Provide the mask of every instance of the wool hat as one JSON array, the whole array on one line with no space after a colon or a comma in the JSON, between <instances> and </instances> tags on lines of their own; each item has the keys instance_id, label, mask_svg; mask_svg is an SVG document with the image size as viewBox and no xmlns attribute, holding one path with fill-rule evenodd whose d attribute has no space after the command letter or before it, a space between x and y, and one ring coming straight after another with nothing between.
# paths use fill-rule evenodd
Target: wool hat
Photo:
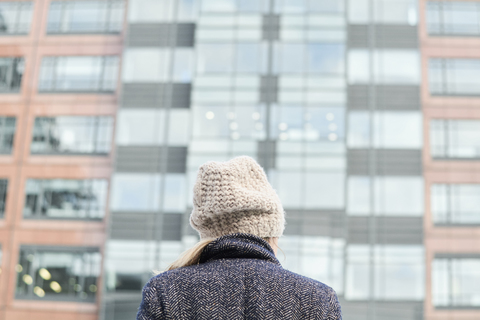
<instances>
[{"instance_id":1,"label":"wool hat","mask_svg":"<svg viewBox=\"0 0 480 320\"><path fill-rule=\"evenodd\" d=\"M226 162L217 162L213 161L203 164L199 169L194 189L193 208L190 218L190 225L199 232L201 239L208 238L214 238L233 233L247 233L263 237L278 237L282 235L285 227L285 220L283 207L277 194L268 181L265 173L261 166L253 159L247 156L241 156Z\"/></svg>"}]
</instances>

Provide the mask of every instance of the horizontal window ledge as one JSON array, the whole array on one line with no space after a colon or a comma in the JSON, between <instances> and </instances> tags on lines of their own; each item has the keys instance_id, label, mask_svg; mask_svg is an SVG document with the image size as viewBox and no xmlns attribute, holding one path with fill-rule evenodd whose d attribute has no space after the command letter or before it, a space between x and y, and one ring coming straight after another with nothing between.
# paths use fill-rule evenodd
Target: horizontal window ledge
<instances>
[{"instance_id":1,"label":"horizontal window ledge","mask_svg":"<svg viewBox=\"0 0 480 320\"><path fill-rule=\"evenodd\" d=\"M40 152L31 152L31 155L34 156L82 156L86 157L90 156L95 157L106 157L110 155L109 153L81 153L57 152L59 153L49 152L42 153Z\"/></svg>"},{"instance_id":2,"label":"horizontal window ledge","mask_svg":"<svg viewBox=\"0 0 480 320\"><path fill-rule=\"evenodd\" d=\"M463 158L443 157L433 157L431 158L435 161L462 161L469 162L476 161L480 161L480 156L478 157L467 158Z\"/></svg>"},{"instance_id":3,"label":"horizontal window ledge","mask_svg":"<svg viewBox=\"0 0 480 320\"><path fill-rule=\"evenodd\" d=\"M92 298L88 297L86 299L82 299L78 297L69 297L49 296L45 295L44 297L30 296L17 295L16 294L15 299L19 300L50 301L67 302L88 303L96 303L96 298Z\"/></svg>"},{"instance_id":4,"label":"horizontal window ledge","mask_svg":"<svg viewBox=\"0 0 480 320\"><path fill-rule=\"evenodd\" d=\"M103 217L96 218L92 218L72 217L51 217L31 216L23 216L23 219L29 221L27 220L33 221L31 220L56 221L62 221L87 222L101 222L103 219Z\"/></svg>"},{"instance_id":5,"label":"horizontal window ledge","mask_svg":"<svg viewBox=\"0 0 480 320\"><path fill-rule=\"evenodd\" d=\"M428 35L429 37L440 38L450 37L453 38L479 38L480 41L480 34L464 34L438 33L437 34L429 33Z\"/></svg>"},{"instance_id":6,"label":"horizontal window ledge","mask_svg":"<svg viewBox=\"0 0 480 320\"><path fill-rule=\"evenodd\" d=\"M61 36L65 35L72 36L70 35L78 36L76 35L81 36L86 35L84 36L99 35L115 35L117 36L121 34L121 31L108 32L106 31L99 31L97 32L48 32L47 35L50 36Z\"/></svg>"},{"instance_id":7,"label":"horizontal window ledge","mask_svg":"<svg viewBox=\"0 0 480 320\"><path fill-rule=\"evenodd\" d=\"M435 93L431 93L429 94L433 97L445 97L460 98L464 97L465 98L480 98L480 93L476 94L449 94Z\"/></svg>"},{"instance_id":8,"label":"horizontal window ledge","mask_svg":"<svg viewBox=\"0 0 480 320\"><path fill-rule=\"evenodd\" d=\"M434 226L437 227L442 227L455 228L459 227L460 228L467 228L472 227L477 228L475 227L480 227L480 222L476 222L478 223L434 223Z\"/></svg>"},{"instance_id":9,"label":"horizontal window ledge","mask_svg":"<svg viewBox=\"0 0 480 320\"><path fill-rule=\"evenodd\" d=\"M480 305L478 306L435 306L435 309L438 310L480 310Z\"/></svg>"},{"instance_id":10,"label":"horizontal window ledge","mask_svg":"<svg viewBox=\"0 0 480 320\"><path fill-rule=\"evenodd\" d=\"M39 90L38 93L41 94L115 94L115 91L67 91L55 90L51 91Z\"/></svg>"}]
</instances>

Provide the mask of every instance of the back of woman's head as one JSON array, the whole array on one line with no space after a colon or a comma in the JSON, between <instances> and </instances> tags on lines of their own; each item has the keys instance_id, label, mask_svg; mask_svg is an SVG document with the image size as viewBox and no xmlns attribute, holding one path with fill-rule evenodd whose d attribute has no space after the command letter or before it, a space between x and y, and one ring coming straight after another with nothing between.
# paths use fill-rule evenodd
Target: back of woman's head
<instances>
[{"instance_id":1,"label":"back of woman's head","mask_svg":"<svg viewBox=\"0 0 480 320\"><path fill-rule=\"evenodd\" d=\"M199 168L196 182L194 187L193 208L190 218L190 224L199 233L201 241L181 255L179 259L170 266L169 270L198 263L204 248L214 239L224 235L235 233L249 233L266 239L280 237L283 233L285 226L284 211L278 196L268 181L265 173L261 166L253 159L247 156L241 156L226 162L207 162Z\"/></svg>"}]
</instances>

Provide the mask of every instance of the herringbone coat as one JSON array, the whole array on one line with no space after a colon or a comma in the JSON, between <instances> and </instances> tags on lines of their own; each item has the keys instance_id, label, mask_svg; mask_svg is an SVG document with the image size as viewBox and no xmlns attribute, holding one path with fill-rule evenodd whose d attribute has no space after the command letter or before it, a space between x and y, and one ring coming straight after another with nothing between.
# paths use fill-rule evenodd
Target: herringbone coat
<instances>
[{"instance_id":1,"label":"herringbone coat","mask_svg":"<svg viewBox=\"0 0 480 320\"><path fill-rule=\"evenodd\" d=\"M341 309L336 294L333 289L322 283L299 275L282 268L268 243L261 238L248 234L231 234L215 240L204 249L199 264L164 272L152 278L143 288L143 297L136 320L185 319L209 320L216 319L234 320L239 319L295 319L301 320L310 319L341 319Z\"/></svg>"}]
</instances>

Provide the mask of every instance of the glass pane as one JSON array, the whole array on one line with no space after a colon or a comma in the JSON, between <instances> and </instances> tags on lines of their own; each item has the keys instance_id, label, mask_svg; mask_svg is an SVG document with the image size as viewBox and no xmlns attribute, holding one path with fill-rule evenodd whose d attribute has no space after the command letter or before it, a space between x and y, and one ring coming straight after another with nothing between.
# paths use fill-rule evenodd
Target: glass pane
<instances>
[{"instance_id":1,"label":"glass pane","mask_svg":"<svg viewBox=\"0 0 480 320\"><path fill-rule=\"evenodd\" d=\"M197 49L197 71L199 74L218 73L228 73L232 72L234 67L233 60L235 55L233 46L230 44L198 44Z\"/></svg>"},{"instance_id":2,"label":"glass pane","mask_svg":"<svg viewBox=\"0 0 480 320\"><path fill-rule=\"evenodd\" d=\"M17 273L16 298L23 299L87 302L91 303L95 301L97 289L97 280L101 272L101 256L97 248L69 248L61 247L48 249L39 247L22 247L20 248L19 262L16 268Z\"/></svg>"},{"instance_id":3,"label":"glass pane","mask_svg":"<svg viewBox=\"0 0 480 320\"><path fill-rule=\"evenodd\" d=\"M0 179L0 218L4 218L3 217L5 213L6 201L7 197L8 181L7 179ZM0 254L0 260L1 258L1 253ZM1 248L0 247L0 252L1 252ZM1 259L0 261L1 263Z\"/></svg>"},{"instance_id":4,"label":"glass pane","mask_svg":"<svg viewBox=\"0 0 480 320\"><path fill-rule=\"evenodd\" d=\"M17 2L0 2L0 35L4 34L19 35L24 34L28 34L30 30L31 23L33 11L33 2L29 1L21 1Z\"/></svg>"},{"instance_id":5,"label":"glass pane","mask_svg":"<svg viewBox=\"0 0 480 320\"><path fill-rule=\"evenodd\" d=\"M25 202L23 213L24 218L33 218L37 219L41 218L64 219L102 219L105 213L106 207L107 190L108 186L106 180L65 180L61 179L49 180L42 180L30 179L26 181Z\"/></svg>"},{"instance_id":6,"label":"glass pane","mask_svg":"<svg viewBox=\"0 0 480 320\"><path fill-rule=\"evenodd\" d=\"M413 216L423 216L424 206L424 198L423 177L376 177L374 182L375 188L375 212L380 215Z\"/></svg>"},{"instance_id":7,"label":"glass pane","mask_svg":"<svg viewBox=\"0 0 480 320\"><path fill-rule=\"evenodd\" d=\"M0 154L12 154L16 125L16 118L12 117L0 117Z\"/></svg>"},{"instance_id":8,"label":"glass pane","mask_svg":"<svg viewBox=\"0 0 480 320\"><path fill-rule=\"evenodd\" d=\"M141 83L148 82L164 82L170 80L170 53L167 49L153 48L130 48L125 51L123 59L123 71L122 73L123 81L131 83L137 82ZM186 69L175 69L175 75L176 79L181 79L190 76L184 72ZM182 66L186 68L187 66Z\"/></svg>"},{"instance_id":9,"label":"glass pane","mask_svg":"<svg viewBox=\"0 0 480 320\"><path fill-rule=\"evenodd\" d=\"M0 93L15 93L20 91L24 70L25 67L23 58L15 57L0 57Z\"/></svg>"},{"instance_id":10,"label":"glass pane","mask_svg":"<svg viewBox=\"0 0 480 320\"><path fill-rule=\"evenodd\" d=\"M150 145L161 145L164 141L164 127L157 125L165 122L165 110L145 109L137 109L131 110L125 109L121 109L118 114L117 123L118 121L117 137L116 141L117 145L125 146L134 145L141 145L145 146Z\"/></svg>"},{"instance_id":11,"label":"glass pane","mask_svg":"<svg viewBox=\"0 0 480 320\"><path fill-rule=\"evenodd\" d=\"M401 112L376 112L374 115L374 144L376 148L405 149L421 149L423 142L423 124L421 112Z\"/></svg>"},{"instance_id":12,"label":"glass pane","mask_svg":"<svg viewBox=\"0 0 480 320\"><path fill-rule=\"evenodd\" d=\"M31 154L45 154L49 155L58 154L78 154L76 155L89 154L106 155L110 152L111 146L113 123L112 117L102 116L97 117L69 116L61 116L56 118L40 117L36 118L33 130L33 135L30 148Z\"/></svg>"},{"instance_id":13,"label":"glass pane","mask_svg":"<svg viewBox=\"0 0 480 320\"><path fill-rule=\"evenodd\" d=\"M160 192L160 175L144 173L140 174L126 173L118 173L113 176L112 181L111 201L110 208L114 211L152 211L159 210Z\"/></svg>"}]
</instances>

